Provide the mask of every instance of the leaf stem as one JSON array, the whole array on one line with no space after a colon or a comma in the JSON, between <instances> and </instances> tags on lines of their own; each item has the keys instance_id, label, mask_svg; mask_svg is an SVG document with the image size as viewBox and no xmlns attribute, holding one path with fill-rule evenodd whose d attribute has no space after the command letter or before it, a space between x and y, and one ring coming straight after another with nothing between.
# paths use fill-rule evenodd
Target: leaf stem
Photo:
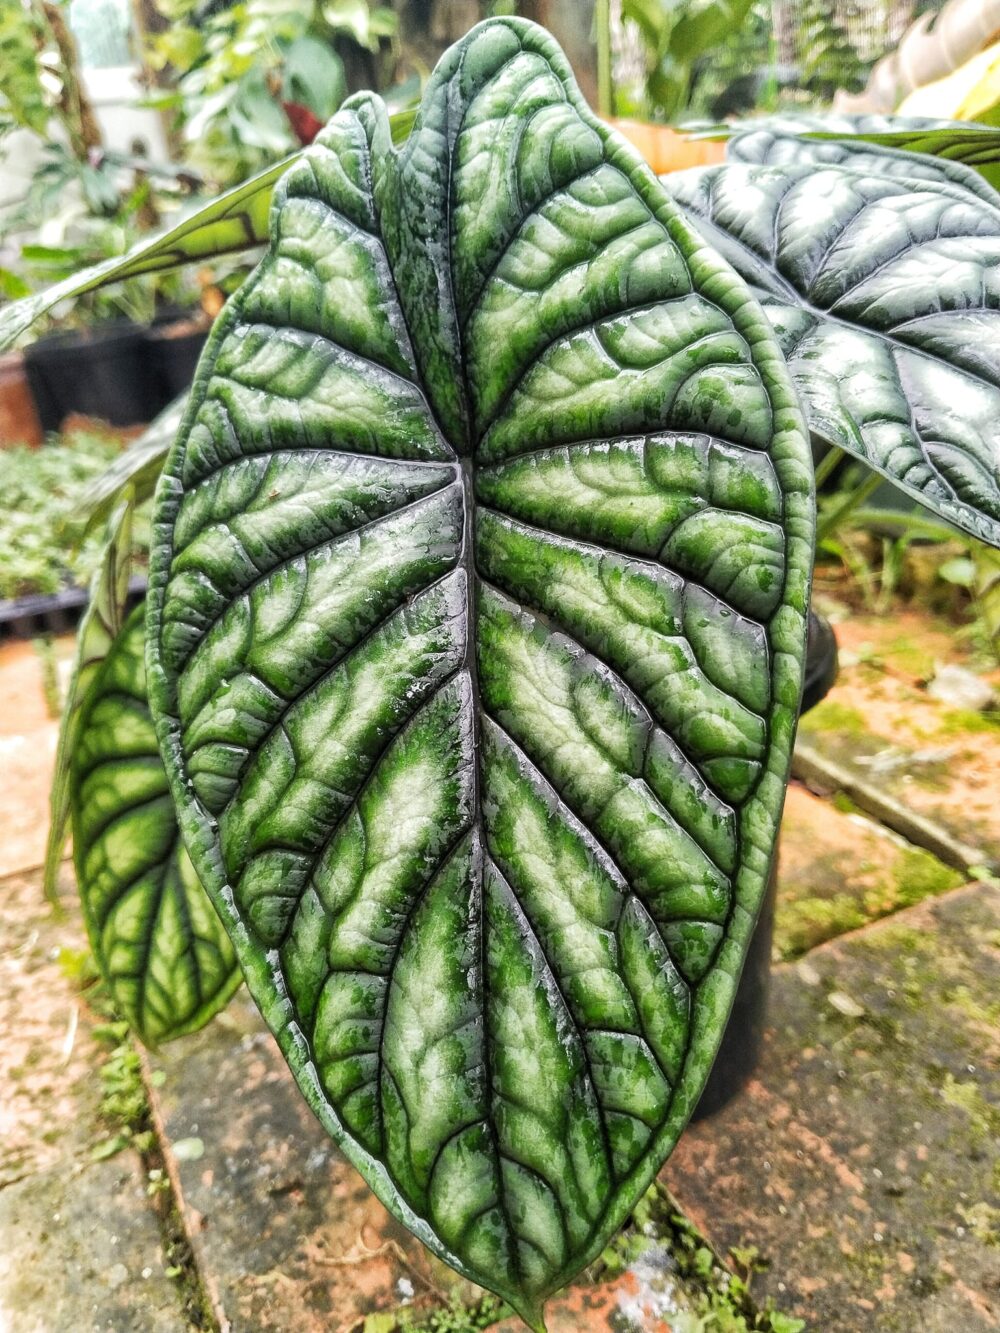
<instances>
[{"instance_id":1,"label":"leaf stem","mask_svg":"<svg viewBox=\"0 0 1000 1333\"><path fill-rule=\"evenodd\" d=\"M817 490L829 477L844 457L844 452L839 446L831 446L828 451L823 457L815 469L815 483Z\"/></svg>"},{"instance_id":2,"label":"leaf stem","mask_svg":"<svg viewBox=\"0 0 1000 1333\"><path fill-rule=\"evenodd\" d=\"M842 522L882 484L883 478L879 473L873 472L829 512L823 516L817 526L816 541L821 542L833 533Z\"/></svg>"},{"instance_id":3,"label":"leaf stem","mask_svg":"<svg viewBox=\"0 0 1000 1333\"><path fill-rule=\"evenodd\" d=\"M598 112L604 118L609 118L613 113L610 0L596 0L595 11L598 87Z\"/></svg>"}]
</instances>

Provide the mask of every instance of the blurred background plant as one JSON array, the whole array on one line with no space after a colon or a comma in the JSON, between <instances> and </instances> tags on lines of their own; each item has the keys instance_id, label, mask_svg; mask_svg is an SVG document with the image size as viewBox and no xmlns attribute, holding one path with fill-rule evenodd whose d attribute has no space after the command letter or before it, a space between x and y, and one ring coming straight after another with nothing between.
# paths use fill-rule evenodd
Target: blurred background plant
<instances>
[{"instance_id":1,"label":"blurred background plant","mask_svg":"<svg viewBox=\"0 0 1000 1333\"><path fill-rule=\"evenodd\" d=\"M237 4L219 4L217 0L157 0L157 9L169 25L149 37L148 63L166 78L168 89L153 96L152 103L172 114L172 126L185 161L221 184L234 183L312 139L353 88L385 89L394 83L399 56L398 16L390 7L358 0L250 0ZM419 93L418 77L393 92L395 103L407 102Z\"/></svg>"}]
</instances>

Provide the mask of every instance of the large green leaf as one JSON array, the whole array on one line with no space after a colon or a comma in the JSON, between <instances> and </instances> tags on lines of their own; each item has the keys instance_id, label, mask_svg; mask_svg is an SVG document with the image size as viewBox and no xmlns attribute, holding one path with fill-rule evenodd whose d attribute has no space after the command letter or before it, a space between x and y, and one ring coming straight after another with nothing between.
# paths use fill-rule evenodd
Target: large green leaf
<instances>
[{"instance_id":1,"label":"large green leaf","mask_svg":"<svg viewBox=\"0 0 1000 1333\"><path fill-rule=\"evenodd\" d=\"M106 534L101 559L91 581L88 603L78 627L73 667L62 711L52 786L50 790L50 818L43 878L44 895L53 903L58 897L58 876L65 848L70 817L71 761L76 745L82 710L95 676L121 629L125 611L131 565L133 493L125 487L125 494L119 493L114 506L106 515Z\"/></svg>"},{"instance_id":2,"label":"large green leaf","mask_svg":"<svg viewBox=\"0 0 1000 1333\"><path fill-rule=\"evenodd\" d=\"M223 1007L242 979L226 931L199 882L180 838L173 803L146 697L144 657L144 607L134 610L92 676L73 735L71 761L71 799L75 866L86 925L95 957L118 1008L144 1043L154 1046L200 1027Z\"/></svg>"},{"instance_id":3,"label":"large green leaf","mask_svg":"<svg viewBox=\"0 0 1000 1333\"><path fill-rule=\"evenodd\" d=\"M510 1301L538 1328L542 1300L603 1248L678 1138L711 1066L768 873L798 704L812 535L811 471L799 408L766 320L739 280L701 243L633 152L588 112L552 39L531 24L495 20L478 27L440 63L407 146L394 152L379 99L353 98L278 188L269 255L218 320L158 492L149 611L150 694L187 844L202 878L227 920L251 989L314 1111L384 1202L442 1258Z\"/></svg>"},{"instance_id":4,"label":"large green leaf","mask_svg":"<svg viewBox=\"0 0 1000 1333\"><path fill-rule=\"evenodd\" d=\"M1000 545L1000 208L946 180L896 178L837 166L732 164L677 173L663 180L711 245L717 247L757 291L775 328L803 401L814 437L853 453L938 514L992 545Z\"/></svg>"},{"instance_id":5,"label":"large green leaf","mask_svg":"<svg viewBox=\"0 0 1000 1333\"><path fill-rule=\"evenodd\" d=\"M978 171L960 161L916 151L903 145L895 147L873 143L862 137L832 139L791 133L765 123L736 135L727 142L726 155L728 161L775 166L799 165L838 166L895 179L945 181L970 191L994 207L1000 207L1000 196Z\"/></svg>"}]
</instances>

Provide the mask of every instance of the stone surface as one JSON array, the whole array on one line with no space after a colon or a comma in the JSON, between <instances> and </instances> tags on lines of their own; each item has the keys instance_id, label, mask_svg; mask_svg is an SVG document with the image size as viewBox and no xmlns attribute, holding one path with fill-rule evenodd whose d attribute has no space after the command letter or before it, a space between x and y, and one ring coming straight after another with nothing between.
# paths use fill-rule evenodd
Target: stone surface
<instances>
[{"instance_id":1,"label":"stone surface","mask_svg":"<svg viewBox=\"0 0 1000 1333\"><path fill-rule=\"evenodd\" d=\"M176 1285L165 1276L158 1224L149 1205L138 1157L123 1152L111 1160L86 1164L78 1161L26 1177L0 1192L0 1327L7 1333L185 1333L189 1326L181 1312Z\"/></svg>"},{"instance_id":2,"label":"stone surface","mask_svg":"<svg viewBox=\"0 0 1000 1333\"><path fill-rule=\"evenodd\" d=\"M782 824L778 870L779 890L775 913L774 958L793 958L818 944L961 884L965 877L923 849L913 847L891 831L842 802L820 799L794 781L788 790Z\"/></svg>"},{"instance_id":3,"label":"stone surface","mask_svg":"<svg viewBox=\"0 0 1000 1333\"><path fill-rule=\"evenodd\" d=\"M145 1175L139 1155L127 1150L106 1161L92 1161L93 1148L110 1134L99 1115L100 1086L97 1070L105 1054L93 1033L94 1019L67 976L67 967L79 958L84 940L79 918L72 913L57 919L42 898L39 873L0 879L0 1265L0 1328L5 1333L82 1333L106 1329L124 1333L179 1333L187 1328L175 1283L166 1275L158 1221L146 1193Z\"/></svg>"},{"instance_id":4,"label":"stone surface","mask_svg":"<svg viewBox=\"0 0 1000 1333\"><path fill-rule=\"evenodd\" d=\"M684 1208L721 1248L756 1245L771 1266L754 1282L754 1291L825 1333L986 1333L1000 1324L1000 888L978 884L957 890L811 952L804 960L775 970L771 1028L761 1068L747 1092L714 1118L689 1128L666 1169L666 1180Z\"/></svg>"},{"instance_id":5,"label":"stone surface","mask_svg":"<svg viewBox=\"0 0 1000 1333\"><path fill-rule=\"evenodd\" d=\"M1000 848L1000 803L995 798L1000 786L1000 714L948 706L930 696L926 685L940 668L951 663L975 669L983 684L1000 691L1000 671L975 658L952 624L907 610L881 616L841 611L834 627L840 651L841 671L829 697L802 719L802 730L811 744L836 761L855 766L860 776L922 815L933 819L965 842L993 850Z\"/></svg>"},{"instance_id":6,"label":"stone surface","mask_svg":"<svg viewBox=\"0 0 1000 1333\"><path fill-rule=\"evenodd\" d=\"M0 877L37 867L43 862L48 824L48 795L51 783L58 732L58 721L50 716L43 691L41 661L36 647L29 641L13 641L0 646L0 767L4 779L0 787ZM62 635L54 640L53 647L61 684L65 685L74 649L74 635Z\"/></svg>"},{"instance_id":7,"label":"stone surface","mask_svg":"<svg viewBox=\"0 0 1000 1333\"><path fill-rule=\"evenodd\" d=\"M203 1271L210 1274L220 1307L236 1333L354 1333L364 1327L365 1316L411 1304L428 1312L452 1301L475 1302L482 1293L436 1260L390 1216L316 1123L244 991L209 1029L166 1046L150 1063L158 1076L152 1092L169 1143L201 1141L194 1158L184 1149L176 1162L184 1209ZM655 1247L618 1280L597 1286L582 1281L551 1307L550 1333L588 1333L616 1329L620 1333L669 1333L668 1313L692 1308L692 1296ZM507 1333L524 1327L512 1319L496 1326Z\"/></svg>"}]
</instances>

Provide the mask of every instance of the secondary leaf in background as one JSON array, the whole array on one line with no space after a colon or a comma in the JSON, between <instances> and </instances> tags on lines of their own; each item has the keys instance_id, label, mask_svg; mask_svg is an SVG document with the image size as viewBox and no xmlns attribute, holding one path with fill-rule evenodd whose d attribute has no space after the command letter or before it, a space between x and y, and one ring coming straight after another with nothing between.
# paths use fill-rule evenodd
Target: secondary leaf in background
<instances>
[{"instance_id":1,"label":"secondary leaf in background","mask_svg":"<svg viewBox=\"0 0 1000 1333\"><path fill-rule=\"evenodd\" d=\"M765 132L783 139L791 137L808 141L836 140L850 151L865 143L888 149L931 156L966 165L982 176L993 189L1000 189L1000 129L947 120L893 115L785 114L752 118L704 128L690 127L687 133L695 140L727 139L734 142L738 137Z\"/></svg>"},{"instance_id":2,"label":"secondary leaf in background","mask_svg":"<svg viewBox=\"0 0 1000 1333\"><path fill-rule=\"evenodd\" d=\"M943 181L898 179L837 167L732 165L666 175L664 183L706 237L754 287L774 325L817 439L854 454L941 516L992 545L1000 542L1000 208L961 188Z\"/></svg>"},{"instance_id":3,"label":"secondary leaf in background","mask_svg":"<svg viewBox=\"0 0 1000 1333\"><path fill-rule=\"evenodd\" d=\"M44 893L50 902L58 901L57 881L66 841L70 815L71 763L78 737L82 710L95 676L122 627L131 568L133 495L119 494L114 510L107 515L106 541L100 564L91 581L89 600L78 627L73 668L62 712L50 801L50 820L43 877Z\"/></svg>"},{"instance_id":4,"label":"secondary leaf in background","mask_svg":"<svg viewBox=\"0 0 1000 1333\"><path fill-rule=\"evenodd\" d=\"M1000 196L971 165L907 148L898 148L870 142L859 136L836 139L808 137L775 128L766 122L759 128L748 127L730 139L726 146L726 160L772 166L803 165L842 167L888 178L901 178L908 181L931 180L954 184L968 190L993 207L1000 207ZM1000 133L994 141L994 149L1000 169Z\"/></svg>"},{"instance_id":5,"label":"secondary leaf in background","mask_svg":"<svg viewBox=\"0 0 1000 1333\"><path fill-rule=\"evenodd\" d=\"M262 243L267 237L267 219L274 185L286 169L293 156L219 196L161 235L141 242L124 255L109 259L82 271L32 296L11 304L0 311L0 352L12 345L34 321L63 300L84 294L101 286L145 273L163 271L190 262L247 249Z\"/></svg>"},{"instance_id":6,"label":"secondary leaf in background","mask_svg":"<svg viewBox=\"0 0 1000 1333\"><path fill-rule=\"evenodd\" d=\"M497 20L478 27L439 65L408 144L394 153L382 104L366 94L349 102L277 190L269 256L220 317L159 493L149 615L151 694L185 837L205 884L228 922L251 988L314 1111L385 1203L444 1260L509 1300L538 1329L542 1300L600 1252L673 1146L709 1071L768 874L799 696L811 549L811 470L798 403L765 318L737 278L706 249L634 154L588 112L553 41L531 24Z\"/></svg>"},{"instance_id":7,"label":"secondary leaf in background","mask_svg":"<svg viewBox=\"0 0 1000 1333\"><path fill-rule=\"evenodd\" d=\"M226 1004L242 979L227 933L199 882L181 842L170 789L159 753L146 697L144 655L144 607L135 609L95 670L73 732L71 754L71 798L75 868L85 921L98 966L120 1011L144 1043L152 1047L201 1027Z\"/></svg>"}]
</instances>

